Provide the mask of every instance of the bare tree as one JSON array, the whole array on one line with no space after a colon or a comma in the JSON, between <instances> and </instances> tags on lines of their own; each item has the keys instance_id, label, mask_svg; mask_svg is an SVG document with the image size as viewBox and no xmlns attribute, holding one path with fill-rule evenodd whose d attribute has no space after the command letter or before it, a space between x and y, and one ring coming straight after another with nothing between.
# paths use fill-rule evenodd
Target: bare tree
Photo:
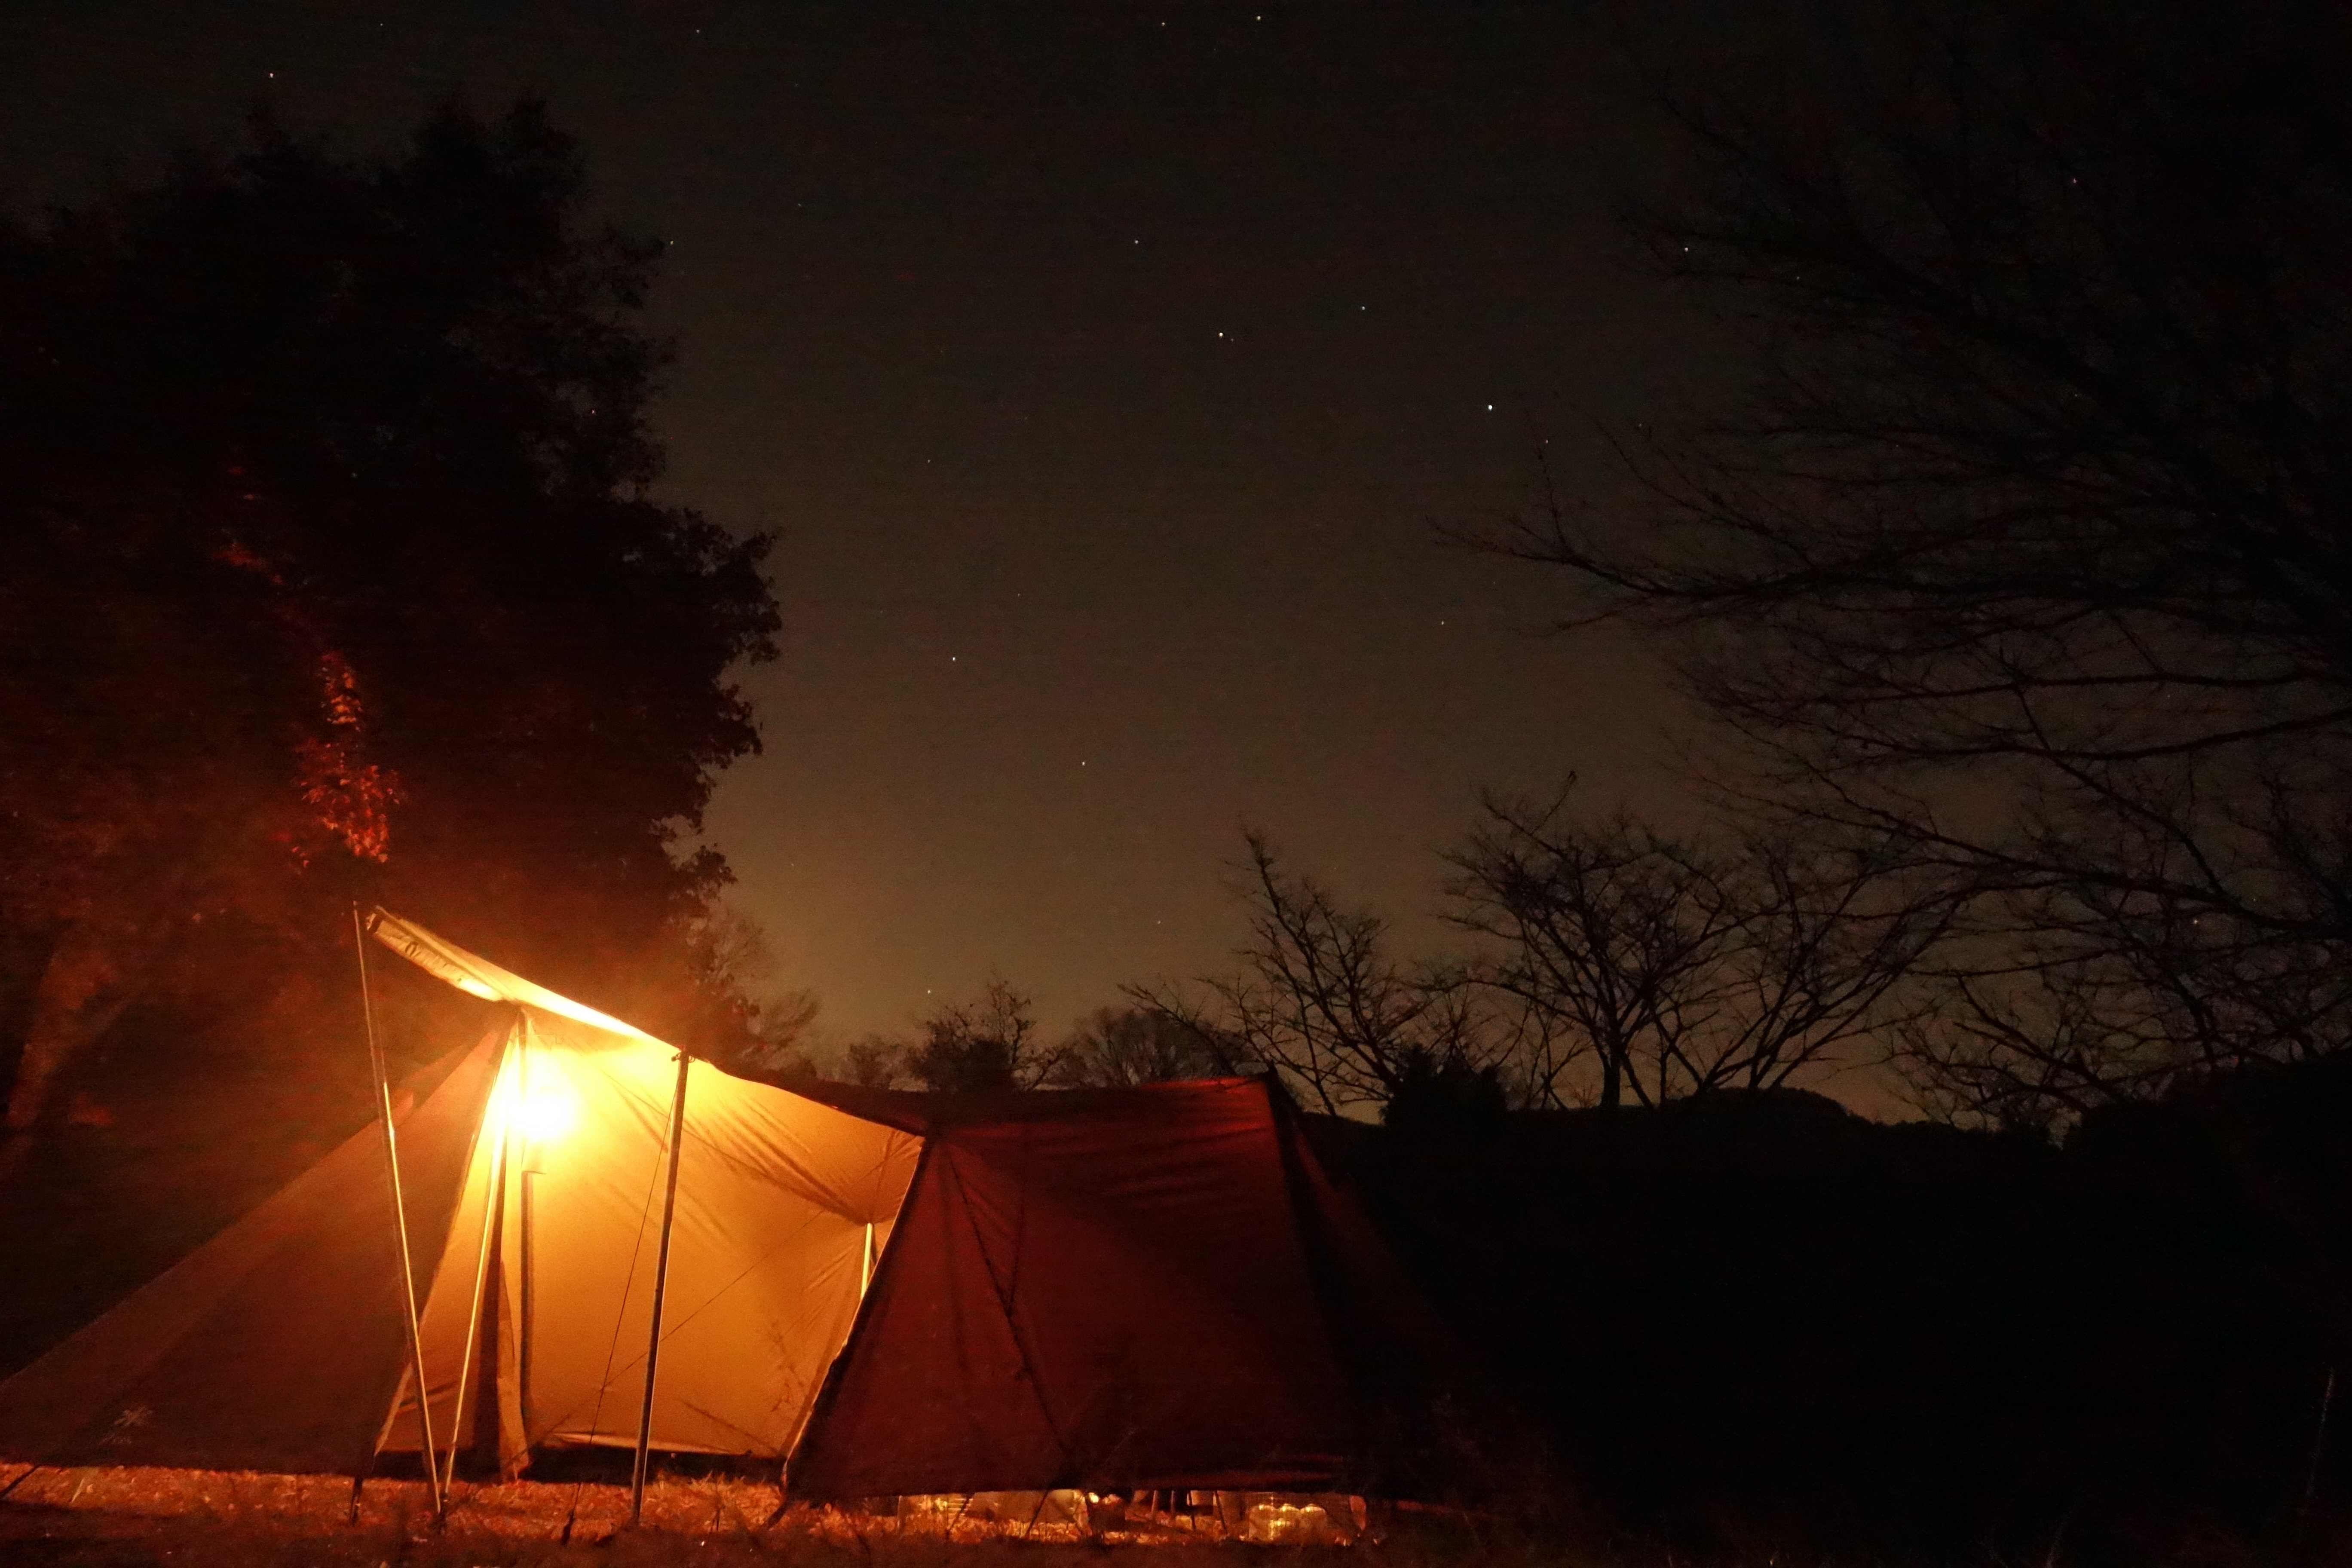
<instances>
[{"instance_id":1,"label":"bare tree","mask_svg":"<svg viewBox=\"0 0 2352 1568\"><path fill-rule=\"evenodd\" d=\"M1710 1019L1708 979L1726 940L1713 868L1688 849L1622 816L1592 828L1567 820L1560 802L1532 810L1497 800L1488 802L1488 822L1454 858L1459 924L1498 942L1502 954L1480 968L1481 979L1559 1026L1544 1037L1549 1049L1528 1075L1540 1103L1569 1103L1568 1071L1587 1050L1598 1060L1598 1103L1614 1108L1629 1094L1646 1105L1703 1082L1684 1042Z\"/></svg>"},{"instance_id":2,"label":"bare tree","mask_svg":"<svg viewBox=\"0 0 2352 1568\"><path fill-rule=\"evenodd\" d=\"M724 1063L791 1075L820 1077L814 1053L822 999L813 990L778 985L777 962L765 927L756 919L727 901L714 899L686 921L681 945L690 1007L672 1002L670 1012L691 1035L696 1050L711 1054Z\"/></svg>"},{"instance_id":3,"label":"bare tree","mask_svg":"<svg viewBox=\"0 0 2352 1568\"><path fill-rule=\"evenodd\" d=\"M904 1054L904 1068L928 1089L950 1091L1037 1088L1052 1067L1052 1057L1042 1047L1030 998L1000 977L992 977L975 1000L940 1005L919 1023L919 1037Z\"/></svg>"},{"instance_id":4,"label":"bare tree","mask_svg":"<svg viewBox=\"0 0 2352 1568\"><path fill-rule=\"evenodd\" d=\"M2352 1035L2352 963L2326 907L2344 886L2293 852L2298 834L2280 817L2260 841L2281 852L2265 879L2274 898L2304 903L2310 915L2291 924L2249 921L2207 899L2182 894L2167 870L2187 854L2176 828L2185 812L2113 823L2104 843L2112 864L2137 873L2132 879L2031 881L1978 900L1943 1002L1906 1033L1905 1067L1924 1105L2046 1129L2107 1101L2158 1094L2182 1079L2262 1063L2299 1061L2340 1049Z\"/></svg>"},{"instance_id":5,"label":"bare tree","mask_svg":"<svg viewBox=\"0 0 2352 1568\"><path fill-rule=\"evenodd\" d=\"M1509 1043L1496 1028L1486 1001L1455 965L1400 961L1389 951L1387 921L1371 910L1348 909L1314 879L1286 872L1265 834L1246 832L1242 895L1250 908L1251 942L1239 952L1240 973L1202 982L1206 999L1174 987L1130 987L1130 998L1149 1010L1230 1043L1234 1058L1274 1067L1328 1114L1388 1103L1400 1090L1427 1083L1432 1067L1447 1064L1477 1071L1504 1062Z\"/></svg>"},{"instance_id":6,"label":"bare tree","mask_svg":"<svg viewBox=\"0 0 2352 1568\"><path fill-rule=\"evenodd\" d=\"M1657 507L1634 532L1557 499L1493 546L1573 570L1595 594L1584 614L1637 616L1689 633L1689 678L1817 820L1906 842L1918 868L1964 896L1978 952L1939 1027L1946 1093L2101 1098L2159 1089L2183 1070L2336 1047L2352 933L2352 299L2340 285L2352 258L2351 13L2293 0L2230 9L2160 5L2121 27L2106 6L2002 1L1844 6L1779 98L1674 105L1717 181L1710 201L1645 222L1670 269L1747 303L1768 328L1769 362L1747 416L1672 437L1641 432L1620 447Z\"/></svg>"},{"instance_id":7,"label":"bare tree","mask_svg":"<svg viewBox=\"0 0 2352 1568\"><path fill-rule=\"evenodd\" d=\"M849 1042L842 1050L839 1072L844 1080L863 1088L886 1089L898 1087L902 1077L908 1050L906 1043L877 1032L870 1032Z\"/></svg>"},{"instance_id":8,"label":"bare tree","mask_svg":"<svg viewBox=\"0 0 2352 1568\"><path fill-rule=\"evenodd\" d=\"M1645 1105L1722 1088L1776 1088L1806 1068L1848 1058L1854 1045L1907 1016L1903 987L1949 923L1947 903L1906 896L1883 858L1802 842L1790 832L1759 830L1717 843L1668 837L1622 814L1591 824L1574 817L1564 794L1541 807L1490 799L1486 822L1454 857L1458 923L1494 942L1480 980L1516 997L1594 1059L1598 1104L1615 1107L1629 1097ZM1529 1077L1540 1102L1564 1104L1575 1097L1579 1054L1554 1047Z\"/></svg>"},{"instance_id":9,"label":"bare tree","mask_svg":"<svg viewBox=\"0 0 2352 1568\"><path fill-rule=\"evenodd\" d=\"M1130 1003L1127 1006L1097 1008L1079 1020L1067 1039L1055 1050L1045 1081L1055 1087L1131 1087L1146 1083L1230 1075L1241 1068L1234 1042L1207 1022L1180 1016L1163 1008Z\"/></svg>"},{"instance_id":10,"label":"bare tree","mask_svg":"<svg viewBox=\"0 0 2352 1568\"><path fill-rule=\"evenodd\" d=\"M1721 1000L1710 1063L1713 1081L1761 1089L1779 1085L1807 1065L1883 1057L1885 1041L1927 1007L1920 984L1926 963L1950 933L1957 910L1937 884L1908 875L1906 862L1886 845L1853 846L1811 838L1783 824L1752 827L1737 837L1720 883L1730 939L1724 946L1714 984Z\"/></svg>"}]
</instances>

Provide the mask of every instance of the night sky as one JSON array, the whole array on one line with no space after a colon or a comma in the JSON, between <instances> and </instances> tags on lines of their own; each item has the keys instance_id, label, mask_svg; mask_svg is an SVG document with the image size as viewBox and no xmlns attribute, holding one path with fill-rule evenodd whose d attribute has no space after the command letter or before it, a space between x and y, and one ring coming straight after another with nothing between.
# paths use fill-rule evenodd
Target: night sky
<instances>
[{"instance_id":1,"label":"night sky","mask_svg":"<svg viewBox=\"0 0 2352 1568\"><path fill-rule=\"evenodd\" d=\"M1541 789L1574 769L1598 795L1672 805L1684 793L1664 756L1674 708L1650 659L1613 637L1542 635L1566 585L1534 570L1445 548L1434 532L1524 506L1542 438L1567 489L1607 499L1588 422L1654 415L1726 363L1712 329L1650 280L1615 223L1618 199L1673 178L1657 119L1602 26L1580 8L1068 5L809 8L778 5L26 5L0 24L0 195L20 208L151 175L173 144L224 148L257 100L352 151L386 148L452 91L488 112L531 94L583 142L603 209L671 245L655 315L682 353L657 416L674 459L663 492L740 530L774 529L783 657L749 674L767 750L726 776L707 823L794 984L817 989L835 1033L893 1026L998 973L1034 993L1049 1032L1129 981L1219 969L1243 931L1227 884L1242 824L1261 825L1308 868L1402 918L1407 943L1437 944L1438 852L1468 824L1480 788Z\"/></svg>"}]
</instances>

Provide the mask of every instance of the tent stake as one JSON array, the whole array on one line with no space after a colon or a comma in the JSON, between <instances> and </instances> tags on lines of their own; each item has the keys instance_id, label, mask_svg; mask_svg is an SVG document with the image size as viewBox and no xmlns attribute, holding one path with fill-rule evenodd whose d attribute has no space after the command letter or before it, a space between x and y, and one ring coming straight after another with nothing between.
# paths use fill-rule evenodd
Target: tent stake
<instances>
[{"instance_id":1,"label":"tent stake","mask_svg":"<svg viewBox=\"0 0 2352 1568\"><path fill-rule=\"evenodd\" d=\"M352 904L352 916L360 984L371 1065L379 1104L401 1274L402 1294L409 1341L425 1472L436 1521L446 1521L446 1501L432 1427L427 1384L399 1166L388 1069L376 1036L366 965L365 933L357 904Z\"/></svg>"},{"instance_id":2,"label":"tent stake","mask_svg":"<svg viewBox=\"0 0 2352 1568\"><path fill-rule=\"evenodd\" d=\"M683 1125L690 1057L680 1050L669 1131L665 1205L657 1250L646 1367L632 1483L631 1524L639 1524L646 1479L658 1355L661 1341L665 1294L678 1182Z\"/></svg>"}]
</instances>

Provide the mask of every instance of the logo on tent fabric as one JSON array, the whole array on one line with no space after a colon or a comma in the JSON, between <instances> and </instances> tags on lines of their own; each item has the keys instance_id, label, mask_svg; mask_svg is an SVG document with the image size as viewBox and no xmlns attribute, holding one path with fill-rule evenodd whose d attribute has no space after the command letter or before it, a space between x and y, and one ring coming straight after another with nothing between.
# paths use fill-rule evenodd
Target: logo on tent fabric
<instances>
[{"instance_id":1,"label":"logo on tent fabric","mask_svg":"<svg viewBox=\"0 0 2352 1568\"><path fill-rule=\"evenodd\" d=\"M125 1409L117 1415L105 1436L100 1439L101 1446L123 1446L132 1441L138 1430L149 1423L154 1414L151 1406L136 1405Z\"/></svg>"}]
</instances>

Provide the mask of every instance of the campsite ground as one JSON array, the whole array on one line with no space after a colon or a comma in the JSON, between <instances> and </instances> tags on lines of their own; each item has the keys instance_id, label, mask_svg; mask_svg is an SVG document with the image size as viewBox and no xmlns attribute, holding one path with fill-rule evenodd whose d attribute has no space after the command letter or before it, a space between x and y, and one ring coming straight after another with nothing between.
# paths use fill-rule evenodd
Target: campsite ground
<instances>
[{"instance_id":1,"label":"campsite ground","mask_svg":"<svg viewBox=\"0 0 2352 1568\"><path fill-rule=\"evenodd\" d=\"M1179 1552L1181 1568L1898 1568L1908 1557L1803 1553L1766 1546L1710 1555L1577 1539L1577 1531L1486 1520L1397 1519L1381 1537L1351 1547L1279 1547L1202 1540L1170 1531L1084 1540L1066 1528L1024 1541L967 1523L952 1531L802 1509L769 1525L776 1497L773 1487L729 1479L662 1479L648 1489L644 1528L626 1527L626 1489L608 1484L531 1483L461 1487L447 1526L433 1529L422 1483L371 1481L354 1522L345 1480L186 1471L90 1469L37 1473L0 1504L0 1563L11 1568L648 1568L655 1563L727 1568L1080 1568L1120 1549ZM2315 1530L2282 1556L2224 1533L2127 1559L2137 1568L2252 1568L2259 1563L2334 1564L2352 1561L2352 1541ZM2084 1560L2055 1541L2033 1560L2045 1564L2118 1560L2099 1554ZM2018 1561L1988 1552L1986 1568Z\"/></svg>"},{"instance_id":2,"label":"campsite ground","mask_svg":"<svg viewBox=\"0 0 2352 1568\"><path fill-rule=\"evenodd\" d=\"M1075 1529L1045 1527L1026 1541L968 1521L950 1529L797 1508L771 1525L778 1497L772 1486L726 1479L663 1479L648 1488L644 1528L626 1527L627 1489L610 1484L528 1483L459 1487L446 1527L434 1529L421 1482L371 1481L353 1521L349 1483L339 1479L142 1469L68 1469L33 1475L0 1505L0 1563L45 1568L554 1568L685 1563L702 1568L769 1563L778 1568L918 1568L950 1561L960 1568L979 1568L1005 1554L1037 1568L1041 1557L1097 1561L1108 1544L1170 1547L1201 1568L1244 1560L1262 1563L1267 1548L1202 1540L1173 1531L1122 1532L1107 1540L1083 1540ZM1323 1559L1331 1549L1308 1548L1304 1556Z\"/></svg>"}]
</instances>

